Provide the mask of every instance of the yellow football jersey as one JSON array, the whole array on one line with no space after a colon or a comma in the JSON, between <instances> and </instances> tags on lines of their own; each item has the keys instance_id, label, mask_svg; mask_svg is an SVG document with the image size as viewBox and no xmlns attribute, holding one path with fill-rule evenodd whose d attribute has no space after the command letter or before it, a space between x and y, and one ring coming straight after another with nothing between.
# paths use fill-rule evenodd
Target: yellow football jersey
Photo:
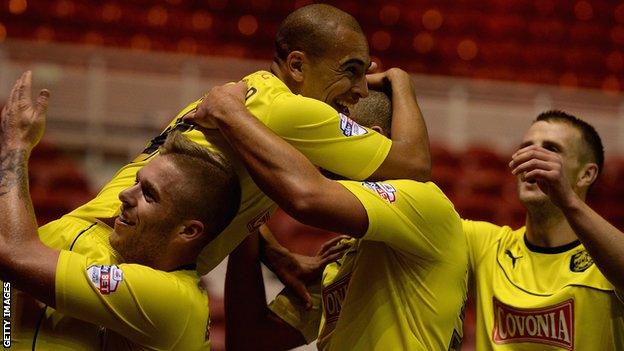
<instances>
[{"instance_id":1,"label":"yellow football jersey","mask_svg":"<svg viewBox=\"0 0 624 351\"><path fill-rule=\"evenodd\" d=\"M367 233L360 239L352 241L352 246L339 261L327 266L323 274L320 309L308 311L308 314L322 314L321 318L309 316L294 296L281 293L269 307L279 316L302 333L308 342L314 339L314 324L318 326L318 346L320 350L459 350L462 337L463 309L467 292L467 252L466 243L461 231L461 222L451 203L435 184L401 180L381 182L340 182L359 199L367 211L369 222Z\"/></svg>"},{"instance_id":2,"label":"yellow football jersey","mask_svg":"<svg viewBox=\"0 0 624 351\"><path fill-rule=\"evenodd\" d=\"M360 126L348 117L337 112L327 104L316 100L293 94L284 83L271 73L264 71L259 71L244 78L248 85L246 105L251 113L276 133L302 152L316 165L351 179L364 179L371 175L381 164L389 152L391 145L390 140L371 130ZM242 200L239 212L233 221L200 255L198 262L198 269L202 274L208 272L220 262L251 232L255 230L266 221L275 208L274 203L259 190L248 174L243 164L238 161L233 152L218 130L213 130L203 134L181 120L184 116L194 111L199 100L183 109L163 132L149 143L143 152L131 163L123 167L93 200L72 212L74 216L85 218L109 218L117 215L120 205L117 194L134 183L136 173L143 166L157 153L157 148L163 143L170 130L180 130L191 140L224 154L232 163L240 179L242 190Z\"/></svg>"},{"instance_id":3,"label":"yellow football jersey","mask_svg":"<svg viewBox=\"0 0 624 351\"><path fill-rule=\"evenodd\" d=\"M183 269L171 272L158 271L145 266L133 264L119 264L115 253L108 241L111 228L98 221L89 221L69 216L64 217L40 228L40 237L48 245L62 250L57 265L55 285L56 297L56 308L35 305L26 300L23 306L27 307L20 317L22 323L18 326L12 347L19 350L209 350L209 321L208 298L206 292L198 287L199 278L195 270Z\"/></svg>"},{"instance_id":4,"label":"yellow football jersey","mask_svg":"<svg viewBox=\"0 0 624 351\"><path fill-rule=\"evenodd\" d=\"M624 309L612 286L600 272L583 246L578 241L558 248L542 248L533 246L524 239L525 228L514 230L484 222L464 221L463 225L469 248L470 272L470 283L475 289L477 316L476 334L477 350L602 350L624 350Z\"/></svg>"}]
</instances>

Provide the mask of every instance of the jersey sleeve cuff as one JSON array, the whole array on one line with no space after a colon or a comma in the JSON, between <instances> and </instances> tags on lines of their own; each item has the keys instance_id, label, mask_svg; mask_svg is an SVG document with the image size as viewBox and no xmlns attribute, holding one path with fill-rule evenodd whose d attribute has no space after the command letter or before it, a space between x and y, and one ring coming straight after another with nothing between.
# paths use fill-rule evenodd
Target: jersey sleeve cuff
<instances>
[{"instance_id":1,"label":"jersey sleeve cuff","mask_svg":"<svg viewBox=\"0 0 624 351\"><path fill-rule=\"evenodd\" d=\"M377 215L375 209L374 209L377 199L371 199L374 201L367 201L364 197L370 196L374 197L375 195L370 194L368 190L363 187L362 182L350 181L338 181L338 183L345 187L349 191L358 199L367 213L368 223L367 231L365 233L362 237L365 238L370 238L377 230Z\"/></svg>"},{"instance_id":2,"label":"jersey sleeve cuff","mask_svg":"<svg viewBox=\"0 0 624 351\"><path fill-rule=\"evenodd\" d=\"M382 141L379 146L375 155L362 171L353 178L359 180L364 180L368 178L380 167L387 157L390 151L392 145L392 141L385 137L381 136Z\"/></svg>"},{"instance_id":3,"label":"jersey sleeve cuff","mask_svg":"<svg viewBox=\"0 0 624 351\"><path fill-rule=\"evenodd\" d=\"M73 257L78 255L66 250L62 250L59 255L57 263L55 278L55 304L56 302L55 310L62 311L66 309L67 301L66 302L67 290L68 281L67 283L68 271Z\"/></svg>"}]
</instances>

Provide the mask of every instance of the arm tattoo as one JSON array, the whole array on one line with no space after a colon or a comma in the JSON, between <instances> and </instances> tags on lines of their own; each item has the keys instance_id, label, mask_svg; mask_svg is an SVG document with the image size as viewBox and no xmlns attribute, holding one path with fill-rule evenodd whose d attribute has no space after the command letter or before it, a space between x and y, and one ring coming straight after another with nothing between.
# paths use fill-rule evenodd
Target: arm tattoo
<instances>
[{"instance_id":1,"label":"arm tattoo","mask_svg":"<svg viewBox=\"0 0 624 351\"><path fill-rule=\"evenodd\" d=\"M0 151L0 197L4 196L15 187L19 187L19 198L24 199L28 196L27 157L27 152L24 150L7 150L5 151Z\"/></svg>"}]
</instances>

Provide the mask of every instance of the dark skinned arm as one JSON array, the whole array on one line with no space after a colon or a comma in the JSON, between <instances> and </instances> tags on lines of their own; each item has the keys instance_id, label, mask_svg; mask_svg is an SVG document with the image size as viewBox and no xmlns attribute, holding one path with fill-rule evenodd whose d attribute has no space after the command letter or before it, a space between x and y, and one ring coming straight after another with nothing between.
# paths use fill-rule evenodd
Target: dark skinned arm
<instances>
[{"instance_id":1,"label":"dark skinned arm","mask_svg":"<svg viewBox=\"0 0 624 351\"><path fill-rule=\"evenodd\" d=\"M425 182L431 180L431 160L428 135L426 125L417 102L415 88L412 80L408 73L398 68L392 68L382 73L370 74L367 77L370 87L379 90L385 89L390 85L392 102L392 129L390 137L392 141L392 146L388 155L379 168L370 176L368 180L404 179L411 179Z\"/></svg>"},{"instance_id":2,"label":"dark skinned arm","mask_svg":"<svg viewBox=\"0 0 624 351\"><path fill-rule=\"evenodd\" d=\"M32 149L39 141L43 133L49 94L46 90L40 91L37 101L33 104L31 98L31 72L26 72L18 80L12 90L8 101L1 114L0 127L0 218L0 278L11 283L18 289L27 293L50 306L55 306L55 275L59 252L44 245L39 239L37 233L37 226L28 187L28 162Z\"/></svg>"}]
</instances>

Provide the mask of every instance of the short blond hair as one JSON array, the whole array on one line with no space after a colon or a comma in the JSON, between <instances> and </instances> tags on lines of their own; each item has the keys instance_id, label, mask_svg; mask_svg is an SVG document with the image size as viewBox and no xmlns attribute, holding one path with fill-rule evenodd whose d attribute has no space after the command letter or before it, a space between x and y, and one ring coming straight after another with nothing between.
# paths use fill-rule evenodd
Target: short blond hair
<instances>
[{"instance_id":1,"label":"short blond hair","mask_svg":"<svg viewBox=\"0 0 624 351\"><path fill-rule=\"evenodd\" d=\"M187 219L197 219L202 222L211 239L220 233L228 225L238 212L241 199L241 192L239 180L229 161L220 155L188 139L178 131L173 131L167 137L164 143L159 149L160 155L168 157L183 174L186 180L179 188L180 197L175 199L176 206L179 214Z\"/></svg>"}]
</instances>

